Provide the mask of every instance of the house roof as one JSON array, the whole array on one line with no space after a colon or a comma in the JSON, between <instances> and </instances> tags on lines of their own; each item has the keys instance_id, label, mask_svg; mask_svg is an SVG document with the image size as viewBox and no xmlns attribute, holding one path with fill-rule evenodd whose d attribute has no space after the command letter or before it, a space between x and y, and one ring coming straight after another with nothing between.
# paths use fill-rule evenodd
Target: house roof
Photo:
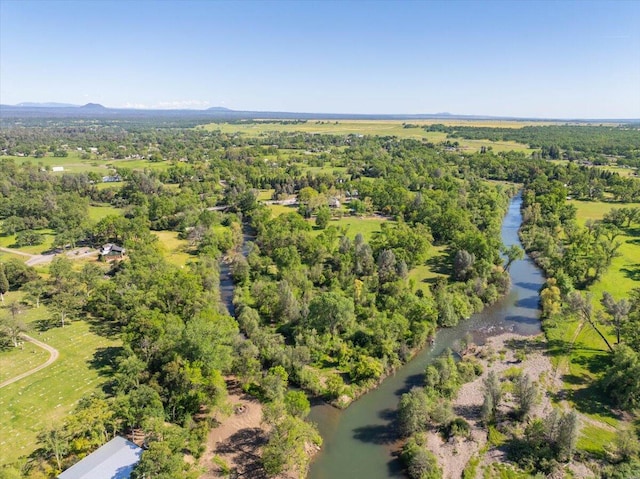
<instances>
[{"instance_id":1,"label":"house roof","mask_svg":"<svg viewBox=\"0 0 640 479\"><path fill-rule=\"evenodd\" d=\"M128 479L135 466L139 461L143 450L133 443L121 437L118 436L113 439L59 475L57 479Z\"/></svg>"}]
</instances>

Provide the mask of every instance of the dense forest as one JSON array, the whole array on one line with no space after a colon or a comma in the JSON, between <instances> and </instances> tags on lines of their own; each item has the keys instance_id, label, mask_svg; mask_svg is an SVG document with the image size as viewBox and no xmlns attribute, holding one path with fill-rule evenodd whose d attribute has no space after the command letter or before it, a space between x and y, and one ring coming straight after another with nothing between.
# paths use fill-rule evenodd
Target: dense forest
<instances>
[{"instance_id":1,"label":"dense forest","mask_svg":"<svg viewBox=\"0 0 640 479\"><path fill-rule=\"evenodd\" d=\"M572 162L560 164L514 152L495 154L491 151L463 154L425 141L387 137L270 133L252 137L176 126L93 122L43 126L21 125L0 129L0 172L0 215L3 236L16 238L11 248L34 247L48 241L56 256L47 269L30 267L18 258L1 258L0 293L20 292L20 302L8 305L1 320L5 349L14 348L27 327L21 318L23 308L47 307L51 318L36 325L43 331L87 320L99 333L121 341L111 353L104 390L81 400L69 416L39 434L38 450L11 470L32 477L52 477L118 433L147 445L134 477L198 477L201 470L184 456L200 458L208 431L217 424L213 414L225 410L228 379L237 378L243 390L263 401L268 433L261 464L268 477L291 471L304 476L309 464L308 446L322 443L317 431L307 420L310 396L343 407L372 388L427 344L437 328L453 326L496 301L510 289L508 265L523 254L517 247L505 249L500 240L500 226L511 196L524 187L523 246L549 276L541 300L547 328L567 314L579 314L594 329L615 328L616 345L600 333L612 355L601 382L621 408L638 407L640 293L624 301L602 298L607 316L597 317L581 291L599 279L615 259L618 230L640 223L638 208L619 208L600 222L579 226L567 198L628 202L640 199L640 181ZM461 385L482 373L472 360L456 361L449 353L427 368L424 387L401 398L401 430L409 439L402 451L412 477L438 477L434 460L419 439L419 431L432 422L455 436L466 427L449 413L447 403ZM585 155L619 155L633 161L638 158L638 131L619 128L557 126L510 130L443 127L452 135L513 140ZM530 472L552 472L555 462L570 459L574 449L563 442L576 429L570 411L551 418L556 442L536 456L515 453L517 463ZM124 245L128 254L121 261L78 264L64 254L79 247L97 248L107 243ZM154 232L171 231L188 244L188 259L180 265L167 261L165 247ZM53 172L38 162L45 158L70 158L93 165L84 172ZM381 224L370 236L332 223L343 216ZM547 433L534 420L514 442L522 450ZM229 269L235 288L231 307L220 296L221 265ZM489 379L486 423L493 428L499 396ZM412 271L438 269L429 282L412 280ZM287 212L275 213L271 203L295 198ZM109 214L95 220L89 212L96 205L112 208ZM636 450L622 460L629 471L638 469ZM121 166L131 159L144 161L144 167ZM267 189L270 199L259 197Z\"/></svg>"}]
</instances>

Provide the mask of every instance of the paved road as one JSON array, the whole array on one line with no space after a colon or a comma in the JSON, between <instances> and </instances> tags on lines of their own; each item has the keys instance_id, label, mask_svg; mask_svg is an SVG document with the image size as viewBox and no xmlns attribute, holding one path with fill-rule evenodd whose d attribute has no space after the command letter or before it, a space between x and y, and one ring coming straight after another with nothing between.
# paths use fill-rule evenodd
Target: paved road
<instances>
[{"instance_id":1,"label":"paved road","mask_svg":"<svg viewBox=\"0 0 640 479\"><path fill-rule=\"evenodd\" d=\"M24 256L30 258L25 261L25 265L34 266L51 262L55 258L57 254L31 254L15 249L0 247L0 251ZM98 254L97 250L89 248L79 248L66 252L66 254L69 259L79 259L91 256L94 256Z\"/></svg>"},{"instance_id":2,"label":"paved road","mask_svg":"<svg viewBox=\"0 0 640 479\"><path fill-rule=\"evenodd\" d=\"M31 342L45 350L49 352L50 356L46 362L26 372L0 383L0 388L2 388L13 383L31 375L47 367L52 364L58 359L59 355L59 351L52 347L25 334L22 334L22 337L27 341Z\"/></svg>"}]
</instances>

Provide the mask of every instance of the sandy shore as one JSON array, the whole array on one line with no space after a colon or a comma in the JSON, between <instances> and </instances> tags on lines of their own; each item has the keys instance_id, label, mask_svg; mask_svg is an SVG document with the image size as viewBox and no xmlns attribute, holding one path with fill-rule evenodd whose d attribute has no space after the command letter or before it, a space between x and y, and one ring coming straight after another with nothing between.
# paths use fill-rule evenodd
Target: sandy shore
<instances>
[{"instance_id":1,"label":"sandy shore","mask_svg":"<svg viewBox=\"0 0 640 479\"><path fill-rule=\"evenodd\" d=\"M488 338L484 346L477 348L476 354L484 369L483 374L472 382L463 385L453 404L455 414L466 419L471 427L471 435L469 439L457 439L447 442L443 441L441 435L434 431L429 431L427 435L429 449L435 454L442 469L444 479L459 479L467 463L486 443L486 430L480 425L482 405L484 400L483 381L491 370L499 374L514 366L521 369L535 381L542 385L540 399L531 414L536 416L548 413L551 408L550 397L544 391L555 390L562 385L556 380L551 362L544 354L545 344L543 336L525 337L510 333L506 333L499 336ZM484 464L498 461L503 463L504 457L500 451L492 450L483 458ZM515 351L524 347L528 352L524 361L515 360Z\"/></svg>"}]
</instances>

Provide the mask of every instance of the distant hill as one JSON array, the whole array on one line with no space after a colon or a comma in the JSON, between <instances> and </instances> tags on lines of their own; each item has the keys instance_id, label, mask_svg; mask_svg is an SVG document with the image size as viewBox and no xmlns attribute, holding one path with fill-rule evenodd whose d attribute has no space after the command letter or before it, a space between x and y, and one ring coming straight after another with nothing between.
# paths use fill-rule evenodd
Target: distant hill
<instances>
[{"instance_id":1,"label":"distant hill","mask_svg":"<svg viewBox=\"0 0 640 479\"><path fill-rule=\"evenodd\" d=\"M100 104L94 103L88 103L79 108L81 108L87 110L107 110L107 108Z\"/></svg>"},{"instance_id":2,"label":"distant hill","mask_svg":"<svg viewBox=\"0 0 640 479\"><path fill-rule=\"evenodd\" d=\"M41 103L25 102L18 105L8 105L0 104L0 119L19 119L34 118L38 119L69 118L120 120L154 120L181 121L185 120L198 122L217 121L233 121L259 119L264 120L401 120L406 121L447 119L455 120L564 121L583 123L604 122L627 123L639 123L640 119L606 119L542 118L478 115L463 115L446 112L431 114L373 114L319 113L233 110L225 107L217 106L201 110L187 109L183 110L167 109L163 110L120 108L111 108L95 103L88 103L82 106L57 103Z\"/></svg>"}]
</instances>

